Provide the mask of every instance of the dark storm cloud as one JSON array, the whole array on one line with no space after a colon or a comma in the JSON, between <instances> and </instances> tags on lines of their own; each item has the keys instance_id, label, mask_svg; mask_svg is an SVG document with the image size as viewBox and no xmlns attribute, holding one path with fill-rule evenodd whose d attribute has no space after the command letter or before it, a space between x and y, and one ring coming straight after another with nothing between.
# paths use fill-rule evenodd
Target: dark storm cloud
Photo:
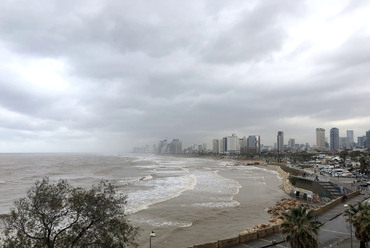
<instances>
[{"instance_id":1,"label":"dark storm cloud","mask_svg":"<svg viewBox=\"0 0 370 248\"><path fill-rule=\"evenodd\" d=\"M215 39L210 41L205 51L205 59L209 62L230 64L229 63L257 61L263 60L271 58L271 53L275 52L280 50L284 42L289 37L281 20L285 16L295 16L299 12L303 12L303 4L295 1L284 1L284 3L275 1L261 1L256 6L251 9L246 9L240 14L240 18L235 25L228 29L219 33Z\"/></svg>"},{"instance_id":2,"label":"dark storm cloud","mask_svg":"<svg viewBox=\"0 0 370 248\"><path fill-rule=\"evenodd\" d=\"M291 0L275 1L151 1L53 1L39 0L30 5L28 1L6 1L0 5L0 57L4 62L0 67L0 128L12 134L0 134L6 140L37 140L47 150L48 142L52 142L51 149L73 150L108 150L115 144L117 152L148 141L155 143L160 139L168 137L180 137L185 144L211 142L205 138L230 135L234 131L243 136L251 134L271 135L272 138L263 138L268 145L274 139L277 129L301 130L298 126L306 127L307 120L312 120L312 130L319 124L369 116L363 105L369 105L368 68L369 55L367 23L363 25L358 33L348 35L348 39L329 51L320 47L320 43L308 35L298 34L300 28L317 17L310 4ZM45 76L41 69L32 80L24 76L32 73L32 64L44 59ZM345 5L342 9L345 16L355 15L360 8ZM340 20L341 16L331 17L331 23ZM63 81L56 84L58 77ZM48 60L57 63L49 65ZM306 32L321 28L316 27Z\"/></svg>"}]
</instances>

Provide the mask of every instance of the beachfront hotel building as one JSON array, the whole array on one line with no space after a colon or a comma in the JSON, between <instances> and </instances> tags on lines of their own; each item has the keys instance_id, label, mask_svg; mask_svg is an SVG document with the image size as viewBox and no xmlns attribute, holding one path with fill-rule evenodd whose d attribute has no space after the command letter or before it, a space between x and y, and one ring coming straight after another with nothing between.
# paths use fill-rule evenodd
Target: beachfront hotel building
<instances>
[{"instance_id":1,"label":"beachfront hotel building","mask_svg":"<svg viewBox=\"0 0 370 248\"><path fill-rule=\"evenodd\" d=\"M325 139L325 129L323 128L316 128L316 145L318 149L322 150L326 150Z\"/></svg>"},{"instance_id":2,"label":"beachfront hotel building","mask_svg":"<svg viewBox=\"0 0 370 248\"><path fill-rule=\"evenodd\" d=\"M231 154L235 154L240 152L239 140L237 136L234 134L231 135L233 136L228 136L227 139L227 153Z\"/></svg>"},{"instance_id":3,"label":"beachfront hotel building","mask_svg":"<svg viewBox=\"0 0 370 248\"><path fill-rule=\"evenodd\" d=\"M277 140L277 148L278 152L283 153L284 151L284 135L283 131L278 131Z\"/></svg>"},{"instance_id":4,"label":"beachfront hotel building","mask_svg":"<svg viewBox=\"0 0 370 248\"><path fill-rule=\"evenodd\" d=\"M337 128L332 128L330 131L330 149L331 151L335 151L339 149L339 129Z\"/></svg>"}]
</instances>

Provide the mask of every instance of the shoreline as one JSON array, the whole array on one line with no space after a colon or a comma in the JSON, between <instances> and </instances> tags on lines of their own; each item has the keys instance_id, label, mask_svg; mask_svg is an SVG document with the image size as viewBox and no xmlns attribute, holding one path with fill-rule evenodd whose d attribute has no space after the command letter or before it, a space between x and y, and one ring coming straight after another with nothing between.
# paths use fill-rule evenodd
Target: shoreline
<instances>
[{"instance_id":1,"label":"shoreline","mask_svg":"<svg viewBox=\"0 0 370 248\"><path fill-rule=\"evenodd\" d=\"M227 158L214 158L210 157L209 159L216 160L222 160L230 162L236 164L242 164L237 166L252 166L260 168L263 168L277 172L282 181L282 185L281 183L280 188L281 189L289 196L292 189L293 189L293 185L290 183L289 178L289 173L284 171L279 165L273 164L267 164L265 161L261 160L238 160Z\"/></svg>"},{"instance_id":2,"label":"shoreline","mask_svg":"<svg viewBox=\"0 0 370 248\"><path fill-rule=\"evenodd\" d=\"M281 183L279 187L287 196L287 198L282 198L274 203L274 204L267 207L266 213L270 215L268 222L252 226L253 227L248 227L241 231L240 234L245 234L253 232L273 226L279 224L277 220L277 215L275 211L273 211L275 207L284 208L284 204L291 206L301 205L302 203L290 197L290 193L294 186L291 183L289 179L290 174L282 169L279 165L273 164L268 164L262 160L239 160L224 158L217 158L216 160L223 160L236 165L234 166L248 166L265 169L277 172L280 179L281 179Z\"/></svg>"}]
</instances>

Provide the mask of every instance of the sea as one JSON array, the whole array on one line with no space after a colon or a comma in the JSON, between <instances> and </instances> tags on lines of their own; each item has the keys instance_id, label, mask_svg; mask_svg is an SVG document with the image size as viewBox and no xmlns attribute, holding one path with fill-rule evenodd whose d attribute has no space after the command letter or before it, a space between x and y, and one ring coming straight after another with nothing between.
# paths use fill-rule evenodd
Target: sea
<instances>
[{"instance_id":1,"label":"sea","mask_svg":"<svg viewBox=\"0 0 370 248\"><path fill-rule=\"evenodd\" d=\"M0 154L0 214L7 214L13 206L14 201L25 196L27 191L36 181L46 177L55 182L60 179L66 179L71 185L88 188L99 183L101 179L108 179L117 186L117 192L125 194L127 198L127 204L125 210L127 217L132 225L139 228L139 234L137 241L140 247L149 247L150 233L155 231L156 237L150 239L153 248L184 248L228 238L235 237L243 230L259 224L268 223L270 216L267 212L267 208L287 195L279 187L283 181L277 173L262 166L248 166L240 164L235 164L231 161L200 158L129 154L117 155L83 154Z\"/></svg>"}]
</instances>

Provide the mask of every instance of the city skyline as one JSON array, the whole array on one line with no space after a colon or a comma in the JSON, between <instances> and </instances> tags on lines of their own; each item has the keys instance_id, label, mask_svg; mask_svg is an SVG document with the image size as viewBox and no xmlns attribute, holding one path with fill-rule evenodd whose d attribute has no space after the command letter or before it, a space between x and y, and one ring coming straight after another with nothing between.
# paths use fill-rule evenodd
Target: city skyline
<instances>
[{"instance_id":1,"label":"city skyline","mask_svg":"<svg viewBox=\"0 0 370 248\"><path fill-rule=\"evenodd\" d=\"M366 144L367 138L370 142L370 130L366 131L366 133L362 135L357 136L355 141L354 130L346 130L346 136L339 136L339 128L334 127L329 130L328 136L325 135L325 128L316 128L316 143L302 142L301 143L297 142L294 137L290 137L287 142L284 142L284 131L277 131L276 142L273 144L266 144L261 141L261 135L245 135L239 136L234 133L226 136L215 138L210 141L204 141L201 143L190 143L183 146L188 147L183 150L189 149L191 150L198 149L198 146L203 148L199 148L203 151L207 150L216 153L223 153L227 152L231 154L236 153L236 150L247 153L251 151L250 147L255 151L252 153L261 152L261 145L265 148L269 147L277 151L282 152L286 149L291 149L301 146L308 148L308 146L318 151L336 151L344 148L349 149L362 147L365 148L370 148L370 143ZM153 146L157 146L157 144L146 144L146 146L140 146L134 148L134 150L142 150L146 147L146 150ZM169 141L172 140L167 138L164 140L159 141L159 148L163 142L170 144ZM181 140L175 137L172 142ZM209 146L209 150L205 148ZM253 145L257 143L257 146Z\"/></svg>"},{"instance_id":2,"label":"city skyline","mask_svg":"<svg viewBox=\"0 0 370 248\"><path fill-rule=\"evenodd\" d=\"M327 135L332 127L338 127L340 137L346 136L346 130L354 130L354 137L363 136L370 128L370 97L369 67L370 55L370 2L345 0L337 2L284 0L276 1L216 1L212 0L196 1L123 1L107 0L56 1L36 0L31 3L20 1L5 1L0 4L0 127L0 152L82 152L119 153L132 151L132 147L152 144L167 137L179 138L186 145L207 142L210 147L213 138L228 136L234 133L239 136L260 135L262 144L274 145L278 131L283 131L285 143L294 138L296 144L308 142L312 145L316 142L315 128L325 128Z\"/></svg>"}]
</instances>

